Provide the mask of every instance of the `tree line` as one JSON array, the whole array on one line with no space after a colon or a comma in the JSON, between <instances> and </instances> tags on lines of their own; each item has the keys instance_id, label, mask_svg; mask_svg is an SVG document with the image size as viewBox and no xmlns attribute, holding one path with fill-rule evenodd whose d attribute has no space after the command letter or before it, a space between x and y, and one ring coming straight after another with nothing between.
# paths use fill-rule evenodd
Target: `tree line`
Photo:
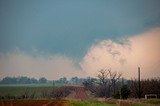
<instances>
[{"instance_id":1,"label":"tree line","mask_svg":"<svg viewBox=\"0 0 160 106\"><path fill-rule=\"evenodd\" d=\"M59 78L58 80L49 80L44 77L42 77L38 79L34 78L30 78L26 76L20 76L18 77L4 77L1 81L0 79L0 84L44 84L48 83L56 85L62 85L62 86L67 84L74 85L82 85L82 83L87 79L83 78L73 77L71 79L67 79L66 77Z\"/></svg>"},{"instance_id":2,"label":"tree line","mask_svg":"<svg viewBox=\"0 0 160 106\"><path fill-rule=\"evenodd\" d=\"M25 76L21 76L19 77L7 77L3 78L0 82L0 84L35 84L42 83L46 83L49 81L44 77L42 77L38 79L34 78L30 78Z\"/></svg>"},{"instance_id":3,"label":"tree line","mask_svg":"<svg viewBox=\"0 0 160 106\"><path fill-rule=\"evenodd\" d=\"M142 79L140 83L141 84L140 89L140 95L143 99L145 96L145 94L157 94L158 98L160 98L160 77L158 78L146 79ZM133 79L129 81L128 84L129 87L131 92L130 97L133 97L138 98L138 92L139 94L138 89L138 80L137 79Z\"/></svg>"},{"instance_id":4,"label":"tree line","mask_svg":"<svg viewBox=\"0 0 160 106\"><path fill-rule=\"evenodd\" d=\"M111 69L102 69L98 72L97 77L98 78L89 78L83 82L84 87L88 90L94 95L97 97L103 97L107 98L109 97L113 97L117 99L123 98L121 99L127 99L128 97L133 98L138 98L139 93L139 89L138 80L136 79L130 79L132 80L125 79L123 78L121 73L111 71ZM142 79L140 82L140 95L143 99L144 98L146 94L157 94L158 98L160 98L160 78L153 78L151 79Z\"/></svg>"}]
</instances>

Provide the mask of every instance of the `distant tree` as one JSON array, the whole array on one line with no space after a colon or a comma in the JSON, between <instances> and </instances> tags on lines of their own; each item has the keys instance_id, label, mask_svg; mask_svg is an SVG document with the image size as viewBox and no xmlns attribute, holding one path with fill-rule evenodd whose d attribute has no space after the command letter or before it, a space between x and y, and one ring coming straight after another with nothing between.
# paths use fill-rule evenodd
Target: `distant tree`
<instances>
[{"instance_id":1,"label":"distant tree","mask_svg":"<svg viewBox=\"0 0 160 106\"><path fill-rule=\"evenodd\" d=\"M41 83L46 83L47 81L47 79L43 77L41 78L40 79L39 81L36 79L35 78L31 78L24 76L21 76L17 77L7 77L3 78L0 82L0 84L34 84L39 83L39 82L40 80L40 84Z\"/></svg>"},{"instance_id":2,"label":"distant tree","mask_svg":"<svg viewBox=\"0 0 160 106\"><path fill-rule=\"evenodd\" d=\"M67 82L67 78L65 77L63 77L59 79L59 82L63 84L66 84Z\"/></svg>"},{"instance_id":3,"label":"distant tree","mask_svg":"<svg viewBox=\"0 0 160 106\"><path fill-rule=\"evenodd\" d=\"M35 84L38 83L38 80L34 78L29 79L32 81L30 82Z\"/></svg>"},{"instance_id":4,"label":"distant tree","mask_svg":"<svg viewBox=\"0 0 160 106\"><path fill-rule=\"evenodd\" d=\"M93 94L95 91L95 87L94 87L96 84L97 79L95 78L89 78L91 77L87 78L84 82L83 80L83 84L85 88L86 89L92 92Z\"/></svg>"},{"instance_id":5,"label":"distant tree","mask_svg":"<svg viewBox=\"0 0 160 106\"><path fill-rule=\"evenodd\" d=\"M78 77L72 77L71 80L73 84L78 84L78 79L79 81Z\"/></svg>"},{"instance_id":6,"label":"distant tree","mask_svg":"<svg viewBox=\"0 0 160 106\"><path fill-rule=\"evenodd\" d=\"M48 80L44 77L42 77L39 79L39 83L46 83L47 81Z\"/></svg>"},{"instance_id":7,"label":"distant tree","mask_svg":"<svg viewBox=\"0 0 160 106\"><path fill-rule=\"evenodd\" d=\"M18 83L21 84L27 84L29 82L29 78L27 77L21 76L23 77L18 77Z\"/></svg>"},{"instance_id":8,"label":"distant tree","mask_svg":"<svg viewBox=\"0 0 160 106\"><path fill-rule=\"evenodd\" d=\"M13 77L6 77L1 80L1 84L16 84L17 82L17 78Z\"/></svg>"},{"instance_id":9,"label":"distant tree","mask_svg":"<svg viewBox=\"0 0 160 106\"><path fill-rule=\"evenodd\" d=\"M122 99L127 99L130 94L130 90L128 86L127 85L123 85L121 89L121 95Z\"/></svg>"}]
</instances>

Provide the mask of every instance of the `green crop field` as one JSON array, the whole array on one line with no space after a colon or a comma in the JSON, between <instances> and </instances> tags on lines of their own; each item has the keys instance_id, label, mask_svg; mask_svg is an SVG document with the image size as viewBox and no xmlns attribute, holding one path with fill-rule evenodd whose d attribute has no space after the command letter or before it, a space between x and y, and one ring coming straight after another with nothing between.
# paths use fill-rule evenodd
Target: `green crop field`
<instances>
[{"instance_id":1,"label":"green crop field","mask_svg":"<svg viewBox=\"0 0 160 106\"><path fill-rule=\"evenodd\" d=\"M90 100L86 100L88 101L70 101L70 106L118 106L115 104L109 104L102 102Z\"/></svg>"},{"instance_id":2,"label":"green crop field","mask_svg":"<svg viewBox=\"0 0 160 106\"><path fill-rule=\"evenodd\" d=\"M35 94L36 97L38 97L42 95L42 93L46 92L50 92L52 89L53 88L51 84L17 84L13 85L0 85L0 96L20 96L26 92L30 95Z\"/></svg>"}]
</instances>

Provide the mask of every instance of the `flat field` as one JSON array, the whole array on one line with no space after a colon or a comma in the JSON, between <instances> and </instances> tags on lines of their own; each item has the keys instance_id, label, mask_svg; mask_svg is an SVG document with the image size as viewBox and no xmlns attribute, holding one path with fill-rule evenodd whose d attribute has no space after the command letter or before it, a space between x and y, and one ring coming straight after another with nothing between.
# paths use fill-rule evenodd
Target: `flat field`
<instances>
[{"instance_id":1,"label":"flat field","mask_svg":"<svg viewBox=\"0 0 160 106\"><path fill-rule=\"evenodd\" d=\"M2 101L1 99L0 104L0 106L116 106L116 104L108 104L101 102L89 100L83 101L70 100L72 101L68 100L4 100Z\"/></svg>"},{"instance_id":2,"label":"flat field","mask_svg":"<svg viewBox=\"0 0 160 106\"><path fill-rule=\"evenodd\" d=\"M10 96L10 97L14 96L17 97L22 95L26 93L30 95L34 94L36 97L39 97L43 95L42 93L46 92L46 93L51 91L53 87L51 86L53 85L47 84L17 84L13 85L0 85L0 95L1 97L6 96Z\"/></svg>"}]
</instances>

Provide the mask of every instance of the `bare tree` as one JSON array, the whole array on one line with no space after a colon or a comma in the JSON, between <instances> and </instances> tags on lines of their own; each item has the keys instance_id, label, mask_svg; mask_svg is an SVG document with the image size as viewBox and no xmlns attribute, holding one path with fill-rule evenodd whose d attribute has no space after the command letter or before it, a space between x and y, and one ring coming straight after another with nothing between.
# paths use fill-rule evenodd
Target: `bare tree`
<instances>
[{"instance_id":1,"label":"bare tree","mask_svg":"<svg viewBox=\"0 0 160 106\"><path fill-rule=\"evenodd\" d=\"M122 74L123 73L113 72L112 74L111 70L107 70L109 71L110 81L111 81L111 85L113 88L113 95L115 95L116 89L116 82L121 78Z\"/></svg>"},{"instance_id":2,"label":"bare tree","mask_svg":"<svg viewBox=\"0 0 160 106\"><path fill-rule=\"evenodd\" d=\"M99 85L106 86L107 86L107 85L109 81L108 79L109 71L108 71L105 69L101 69L99 72L98 76L99 80Z\"/></svg>"},{"instance_id":3,"label":"bare tree","mask_svg":"<svg viewBox=\"0 0 160 106\"><path fill-rule=\"evenodd\" d=\"M90 78L90 77L86 79L83 83L84 86L86 90L88 90L92 92L93 93L97 92L96 91L95 85L97 80L98 79L92 78Z\"/></svg>"},{"instance_id":4,"label":"bare tree","mask_svg":"<svg viewBox=\"0 0 160 106\"><path fill-rule=\"evenodd\" d=\"M99 78L99 84L103 89L101 90L105 90L104 94L105 92L105 97L111 96L111 94L115 94L116 90L116 83L120 78L122 75L121 73L113 72L112 73L111 69L106 70L108 69L101 69L99 72L97 77ZM113 93L111 93L111 88L113 88Z\"/></svg>"}]
</instances>

